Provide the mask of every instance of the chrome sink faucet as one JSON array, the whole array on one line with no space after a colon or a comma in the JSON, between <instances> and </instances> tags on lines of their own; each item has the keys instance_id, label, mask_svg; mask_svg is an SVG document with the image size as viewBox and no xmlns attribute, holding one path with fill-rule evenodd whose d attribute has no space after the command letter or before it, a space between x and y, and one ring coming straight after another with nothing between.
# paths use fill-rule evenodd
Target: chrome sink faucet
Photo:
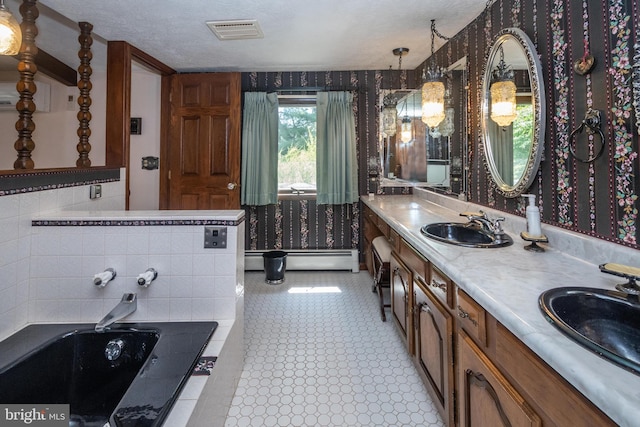
<instances>
[{"instance_id":1,"label":"chrome sink faucet","mask_svg":"<svg viewBox=\"0 0 640 427\"><path fill-rule=\"evenodd\" d=\"M502 222L506 219L503 217L499 217L492 221L485 212L481 211L477 212L464 212L460 213L460 216L466 216L470 223L479 224L484 230L499 238L505 234L505 233L502 227Z\"/></svg>"},{"instance_id":2,"label":"chrome sink faucet","mask_svg":"<svg viewBox=\"0 0 640 427\"><path fill-rule=\"evenodd\" d=\"M125 293L119 303L102 319L96 324L95 329L96 332L102 332L106 330L114 323L126 317L136 311L137 307L137 295L134 293Z\"/></svg>"}]
</instances>

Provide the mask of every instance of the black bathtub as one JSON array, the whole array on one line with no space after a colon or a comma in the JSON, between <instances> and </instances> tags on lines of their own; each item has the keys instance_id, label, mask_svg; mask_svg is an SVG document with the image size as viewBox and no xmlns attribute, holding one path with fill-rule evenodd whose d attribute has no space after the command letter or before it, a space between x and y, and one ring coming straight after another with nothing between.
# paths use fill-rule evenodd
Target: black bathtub
<instances>
[{"instance_id":1,"label":"black bathtub","mask_svg":"<svg viewBox=\"0 0 640 427\"><path fill-rule=\"evenodd\" d=\"M108 421L111 426L134 427L161 426L217 326L217 322L170 322L161 323L119 324L104 332L95 332L92 324L61 325L47 324L27 326L0 343L0 404L70 404L70 426L103 427Z\"/></svg>"}]
</instances>

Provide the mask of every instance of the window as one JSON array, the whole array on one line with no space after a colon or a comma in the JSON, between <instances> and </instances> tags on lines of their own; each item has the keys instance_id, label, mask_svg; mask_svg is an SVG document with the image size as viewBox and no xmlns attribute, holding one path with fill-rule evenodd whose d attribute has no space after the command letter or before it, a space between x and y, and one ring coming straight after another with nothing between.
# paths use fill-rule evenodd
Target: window
<instances>
[{"instance_id":1,"label":"window","mask_svg":"<svg viewBox=\"0 0 640 427\"><path fill-rule=\"evenodd\" d=\"M279 98L279 122L278 161L278 194L298 194L310 193L315 194L316 190L316 110L315 99L306 95L302 97L296 96L283 96Z\"/></svg>"}]
</instances>

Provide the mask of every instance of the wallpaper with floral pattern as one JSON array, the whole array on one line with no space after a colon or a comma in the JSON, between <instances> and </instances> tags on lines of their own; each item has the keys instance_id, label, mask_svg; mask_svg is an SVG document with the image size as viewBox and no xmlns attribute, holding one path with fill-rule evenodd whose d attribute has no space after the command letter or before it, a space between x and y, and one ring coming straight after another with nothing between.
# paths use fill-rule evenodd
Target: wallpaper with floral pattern
<instances>
[{"instance_id":1,"label":"wallpaper with floral pattern","mask_svg":"<svg viewBox=\"0 0 640 427\"><path fill-rule=\"evenodd\" d=\"M480 127L480 89L485 59L494 36L504 27L518 27L530 37L537 49L542 65L546 102L546 127L543 159L536 178L528 192L538 195L544 222L613 242L640 249L638 219L640 176L639 142L640 74L640 6L636 0L497 0L490 3L485 11L435 53L436 63L446 66L467 55L469 76L468 117L469 141L467 157L469 161L467 197L469 201L523 216L525 203L520 198L508 199L497 192L486 167ZM415 70L286 72L272 73L243 73L243 90L277 90L285 88L315 87L353 91L355 96L354 109L357 119L360 194L380 192L368 175L370 160L379 158L377 143L379 93L382 88L418 87L424 63ZM313 200L284 200L277 205L266 207L247 207L247 249L355 248L360 246L360 210L358 204L348 206L318 207ZM579 127L588 109L600 110L605 145L603 154L591 163L578 162L570 154L571 132ZM587 75L577 75L572 64L586 54L593 54L596 66ZM589 153L595 153L599 147L599 136L583 135L575 144L585 144ZM439 30L446 35L446 25L441 24ZM393 195L407 190L391 189Z\"/></svg>"},{"instance_id":2,"label":"wallpaper with floral pattern","mask_svg":"<svg viewBox=\"0 0 640 427\"><path fill-rule=\"evenodd\" d=\"M467 194L472 202L524 216L524 202L521 198L507 199L498 192L487 170L480 124L480 90L484 63L494 37L504 27L515 27L524 31L536 46L542 66L546 103L546 127L543 159L534 183L528 192L538 196L544 222L635 248L640 248L638 224L640 177L639 140L640 76L640 5L635 0L498 0L490 3L486 10L448 43L454 45L455 56L465 56L460 40L470 39L468 52L470 104L470 184ZM600 147L600 136L583 133L572 142L571 132L579 127L589 109L598 110L601 115L604 144L603 154L591 163L578 162L570 153L570 144L577 144L592 156ZM589 54L593 55L596 64L589 74L581 75L574 72L574 62ZM443 65L448 63L445 44L436 54L437 61Z\"/></svg>"}]
</instances>

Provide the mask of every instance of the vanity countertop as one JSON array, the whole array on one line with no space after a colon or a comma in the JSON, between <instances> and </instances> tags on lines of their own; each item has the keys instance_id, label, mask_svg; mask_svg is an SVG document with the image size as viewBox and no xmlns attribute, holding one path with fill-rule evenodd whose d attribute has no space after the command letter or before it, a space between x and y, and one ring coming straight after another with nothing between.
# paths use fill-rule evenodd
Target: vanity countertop
<instances>
[{"instance_id":1,"label":"vanity countertop","mask_svg":"<svg viewBox=\"0 0 640 427\"><path fill-rule=\"evenodd\" d=\"M405 240L441 270L570 383L617 423L622 426L637 425L640 414L640 377L613 364L588 351L562 334L544 318L538 306L538 296L547 289L564 286L577 286L611 289L623 279L599 272L597 264L585 261L554 248L554 239L546 246L546 252L538 253L522 250L526 243L509 226L509 217L504 226L515 242L509 247L486 249L461 247L428 239L421 234L420 227L428 223L443 221L465 222L459 212L416 196L376 196L372 199L363 196L362 201L387 222ZM554 229L554 238L563 231L545 224L542 231ZM606 258L600 262L615 262L618 260Z\"/></svg>"}]
</instances>

